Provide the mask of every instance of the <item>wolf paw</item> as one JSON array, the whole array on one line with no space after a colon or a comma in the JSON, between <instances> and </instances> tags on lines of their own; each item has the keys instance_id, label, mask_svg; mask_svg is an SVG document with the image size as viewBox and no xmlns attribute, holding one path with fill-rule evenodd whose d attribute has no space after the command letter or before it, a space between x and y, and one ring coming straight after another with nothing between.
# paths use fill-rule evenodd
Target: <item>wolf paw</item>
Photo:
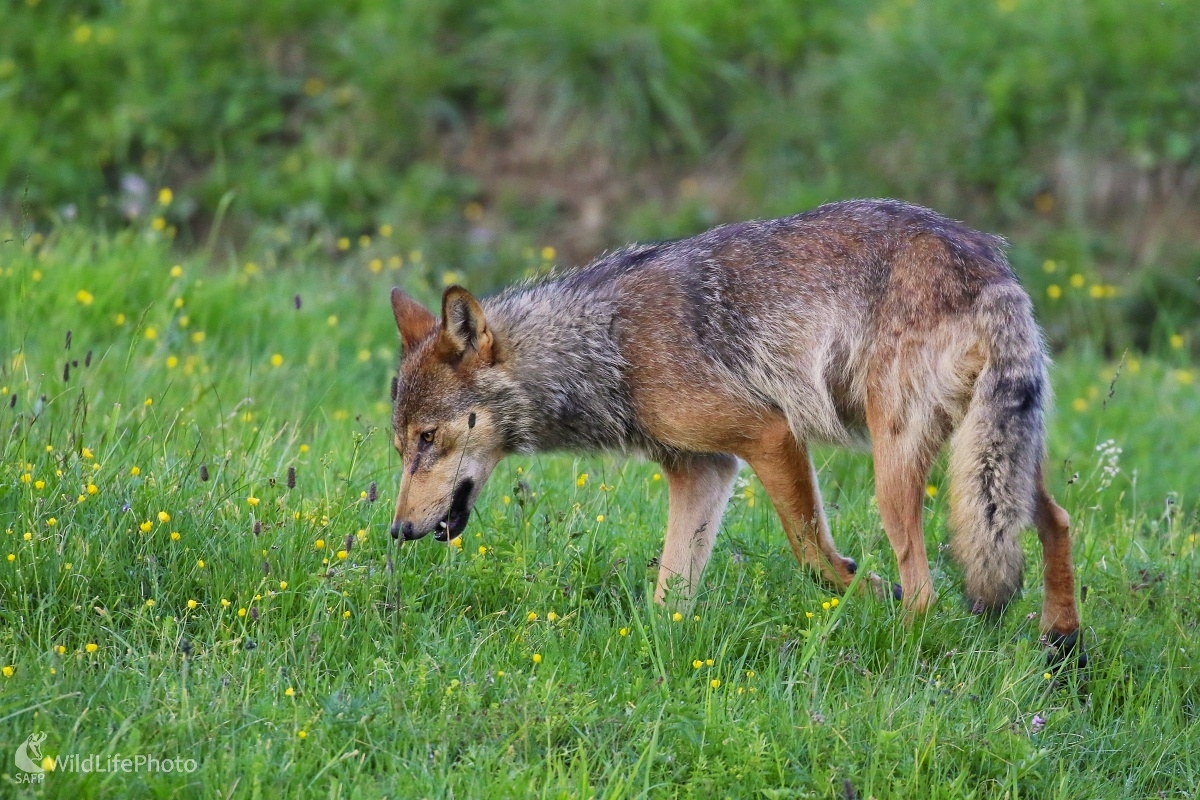
<instances>
[{"instance_id":1,"label":"wolf paw","mask_svg":"<svg viewBox=\"0 0 1200 800\"><path fill-rule=\"evenodd\" d=\"M1088 658L1079 635L1079 630L1077 629L1064 634L1052 630L1045 633L1042 637L1042 641L1047 647L1046 659L1049 666L1054 667L1060 666L1073 657L1076 661L1076 668L1081 671L1085 669L1088 663Z\"/></svg>"},{"instance_id":2,"label":"wolf paw","mask_svg":"<svg viewBox=\"0 0 1200 800\"><path fill-rule=\"evenodd\" d=\"M890 581L872 572L867 576L872 590L878 600L883 601L891 600L898 602L903 600L903 593L901 585Z\"/></svg>"}]
</instances>

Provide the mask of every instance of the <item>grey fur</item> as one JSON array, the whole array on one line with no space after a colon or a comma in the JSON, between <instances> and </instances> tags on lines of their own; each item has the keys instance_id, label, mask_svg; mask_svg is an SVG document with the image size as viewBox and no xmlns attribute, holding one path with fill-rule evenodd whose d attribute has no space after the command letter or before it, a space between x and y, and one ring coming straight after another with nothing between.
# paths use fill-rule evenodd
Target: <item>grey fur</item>
<instances>
[{"instance_id":1,"label":"grey fur","mask_svg":"<svg viewBox=\"0 0 1200 800\"><path fill-rule=\"evenodd\" d=\"M483 303L485 314L500 346L498 357L507 367L481 376L475 387L483 404L496 410L509 451L529 453L552 450L599 450L656 452L658 448L639 430L625 378L627 364L613 331L619 318L620 295L611 285L582 289L573 276L550 283L511 290Z\"/></svg>"},{"instance_id":2,"label":"grey fur","mask_svg":"<svg viewBox=\"0 0 1200 800\"><path fill-rule=\"evenodd\" d=\"M1043 341L1033 320L1030 298L1015 285L986 287L975 304L976 324L980 329L980 339L989 343L987 364L977 378L971 403L950 444L951 526L954 532L953 553L964 569L968 596L983 610L999 610L1019 591L1022 581L1023 554L1017 536L1031 521L1035 493L1035 472L1043 456L1044 406L1048 399L1049 387Z\"/></svg>"}]
</instances>

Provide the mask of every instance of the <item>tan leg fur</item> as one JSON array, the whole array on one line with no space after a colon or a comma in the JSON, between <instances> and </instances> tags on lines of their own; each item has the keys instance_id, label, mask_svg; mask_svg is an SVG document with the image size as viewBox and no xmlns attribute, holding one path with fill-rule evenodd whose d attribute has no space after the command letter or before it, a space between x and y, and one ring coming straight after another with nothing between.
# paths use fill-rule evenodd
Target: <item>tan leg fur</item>
<instances>
[{"instance_id":1,"label":"tan leg fur","mask_svg":"<svg viewBox=\"0 0 1200 800\"><path fill-rule=\"evenodd\" d=\"M833 588L840 590L848 587L856 568L855 563L839 554L832 539L821 501L815 473L806 446L796 441L784 423L766 427L757 445L746 457L765 488L780 517L795 556L801 565L811 568Z\"/></svg>"},{"instance_id":2,"label":"tan leg fur","mask_svg":"<svg viewBox=\"0 0 1200 800\"><path fill-rule=\"evenodd\" d=\"M685 457L680 463L663 466L669 488L668 525L654 599L663 604L670 590L682 599L690 599L697 588L705 566L711 554L718 529L738 468L737 458L727 455L696 455Z\"/></svg>"},{"instance_id":3,"label":"tan leg fur","mask_svg":"<svg viewBox=\"0 0 1200 800\"><path fill-rule=\"evenodd\" d=\"M1079 629L1079 618L1075 597L1069 525L1070 521L1066 512L1055 503L1044 487L1040 467L1037 474L1037 492L1034 511L1034 521L1042 547L1044 563L1044 603L1040 626L1043 632L1066 636Z\"/></svg>"}]
</instances>

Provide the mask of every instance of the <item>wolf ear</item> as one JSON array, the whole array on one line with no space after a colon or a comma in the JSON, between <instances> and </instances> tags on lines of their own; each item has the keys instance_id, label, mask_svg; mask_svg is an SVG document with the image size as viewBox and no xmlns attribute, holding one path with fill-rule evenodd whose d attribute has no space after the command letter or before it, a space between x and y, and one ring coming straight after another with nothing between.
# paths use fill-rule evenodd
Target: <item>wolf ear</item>
<instances>
[{"instance_id":1,"label":"wolf ear","mask_svg":"<svg viewBox=\"0 0 1200 800\"><path fill-rule=\"evenodd\" d=\"M416 301L397 287L391 290L391 305L402 341L404 353L408 353L421 341L434 331L437 325L436 317Z\"/></svg>"},{"instance_id":2,"label":"wolf ear","mask_svg":"<svg viewBox=\"0 0 1200 800\"><path fill-rule=\"evenodd\" d=\"M483 310L479 303L466 289L456 285L445 289L442 306L442 341L451 357L459 359L472 359L479 357L486 365L492 362L493 340L492 333L484 317Z\"/></svg>"}]
</instances>

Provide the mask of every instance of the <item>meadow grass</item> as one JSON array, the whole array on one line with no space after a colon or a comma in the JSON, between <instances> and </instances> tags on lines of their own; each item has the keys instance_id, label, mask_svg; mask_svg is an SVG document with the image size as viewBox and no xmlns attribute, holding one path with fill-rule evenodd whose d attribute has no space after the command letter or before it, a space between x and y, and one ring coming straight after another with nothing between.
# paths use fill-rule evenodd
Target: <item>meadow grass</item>
<instances>
[{"instance_id":1,"label":"meadow grass","mask_svg":"<svg viewBox=\"0 0 1200 800\"><path fill-rule=\"evenodd\" d=\"M895 605L857 591L834 599L797 568L759 483L743 470L698 599L675 613L648 602L666 517L666 489L653 464L568 455L508 459L495 471L459 544L394 543L387 532L399 476L389 433L388 385L396 363L396 339L385 297L394 282L431 299L435 288L367 259L340 268L180 258L151 233L92 234L66 227L41 240L0 245L0 754L0 794L10 796L632 797L1193 797L1200 779L1197 505L1200 394L1183 346L1109 361L1081 346L1059 357L1054 372L1058 409L1050 428L1050 487L1072 516L1089 670L1048 672L1038 636L1040 554L1030 534L1025 592L998 622L968 614L948 553L942 473L930 477L927 545L941 596L935 610L909 626ZM820 449L818 463L834 537L864 567L894 578L896 569L874 505L868 456ZM195 773L70 772L65 755L138 755L196 760ZM34 731L48 733L42 751L61 765L33 787L19 784L11 753Z\"/></svg>"}]
</instances>

